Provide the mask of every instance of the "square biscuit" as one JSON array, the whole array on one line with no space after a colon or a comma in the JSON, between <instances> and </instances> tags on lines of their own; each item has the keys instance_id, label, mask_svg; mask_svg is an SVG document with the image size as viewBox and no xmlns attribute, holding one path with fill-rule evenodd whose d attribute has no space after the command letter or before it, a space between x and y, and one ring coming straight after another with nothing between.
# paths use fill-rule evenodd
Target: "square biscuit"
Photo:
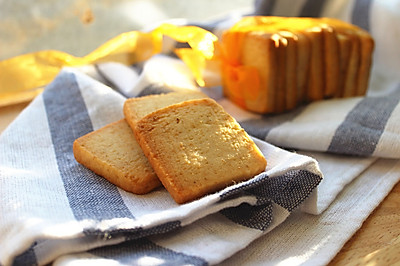
<instances>
[{"instance_id":1,"label":"square biscuit","mask_svg":"<svg viewBox=\"0 0 400 266\"><path fill-rule=\"evenodd\" d=\"M351 39L351 48L349 65L345 82L345 87L343 97L347 97L364 95L368 87L369 77L372 61L372 54L375 44L371 35L366 31L357 26L332 18L323 18L322 21L330 25L339 33L346 36Z\"/></svg>"},{"instance_id":2,"label":"square biscuit","mask_svg":"<svg viewBox=\"0 0 400 266\"><path fill-rule=\"evenodd\" d=\"M245 84L239 89L243 95L246 108L257 113L272 113L276 112L278 105L279 94L278 85L283 83L283 77L279 74L285 63L286 62L279 61L283 54L282 46L279 46L279 39L277 40L273 38L274 34L270 33L248 32L243 39L242 44L241 56L240 60L242 65L245 67L256 69L258 74L258 90L249 90L247 85ZM258 71L258 69L262 69L265 71Z\"/></svg>"},{"instance_id":3,"label":"square biscuit","mask_svg":"<svg viewBox=\"0 0 400 266\"><path fill-rule=\"evenodd\" d=\"M345 89L346 80L350 58L351 51L352 47L352 38L346 35L341 33L337 33L336 35L339 45L339 53L340 63L339 70L340 68L338 84L339 88L335 94L335 97L343 97L344 93L344 91L348 91L350 89L346 88Z\"/></svg>"},{"instance_id":4,"label":"square biscuit","mask_svg":"<svg viewBox=\"0 0 400 266\"><path fill-rule=\"evenodd\" d=\"M164 94L149 95L141 97L134 98L130 98L126 100L123 107L123 111L125 118L130 126L133 128L138 120L139 120L150 113L167 106L188 100L195 99L207 98L208 96L200 91L188 90L184 90L176 92L172 92Z\"/></svg>"},{"instance_id":5,"label":"square biscuit","mask_svg":"<svg viewBox=\"0 0 400 266\"><path fill-rule=\"evenodd\" d=\"M224 32L221 43L222 73L224 94L230 99L241 107L257 113L279 113L296 108L300 104L336 97L349 97L365 95L367 90L372 63L372 54L374 47L374 40L368 32L352 24L331 18L278 17L270 16L249 16L243 18Z\"/></svg>"},{"instance_id":6,"label":"square biscuit","mask_svg":"<svg viewBox=\"0 0 400 266\"><path fill-rule=\"evenodd\" d=\"M330 98L334 97L339 89L340 65L340 50L336 32L333 27L326 24L322 24L321 27L323 31L323 35L324 67L325 72L324 75L325 78L324 83L325 86L324 91L324 98Z\"/></svg>"},{"instance_id":7,"label":"square biscuit","mask_svg":"<svg viewBox=\"0 0 400 266\"><path fill-rule=\"evenodd\" d=\"M361 44L361 57L358 76L357 79L357 85L356 96L361 96L366 94L368 87L369 80L372 63L372 55L375 45L374 39L367 32L363 31L357 31L357 34L360 40Z\"/></svg>"},{"instance_id":8,"label":"square biscuit","mask_svg":"<svg viewBox=\"0 0 400 266\"><path fill-rule=\"evenodd\" d=\"M350 54L344 86L343 97L351 97L356 95L357 87L357 80L359 68L361 52L360 54L360 41L358 37L350 31L350 32L347 30L343 30L345 31L340 31L344 34L351 40L351 45Z\"/></svg>"},{"instance_id":9,"label":"square biscuit","mask_svg":"<svg viewBox=\"0 0 400 266\"><path fill-rule=\"evenodd\" d=\"M297 45L296 60L296 69L295 69L297 80L296 79L297 87L297 104L305 102L305 98L307 89L307 82L309 73L309 69L311 49L311 43L309 39L303 32L296 30L291 30L292 34L296 37L294 39Z\"/></svg>"},{"instance_id":10,"label":"square biscuit","mask_svg":"<svg viewBox=\"0 0 400 266\"><path fill-rule=\"evenodd\" d=\"M325 75L324 52L323 35L323 31L321 27L315 26L304 31L304 34L309 38L311 45L310 62L309 66L308 89L306 93L306 97L307 101L311 101L322 100L324 97L325 86L324 85Z\"/></svg>"},{"instance_id":11,"label":"square biscuit","mask_svg":"<svg viewBox=\"0 0 400 266\"><path fill-rule=\"evenodd\" d=\"M284 76L285 80L285 84L284 93L285 97L284 110L289 110L293 109L297 106L298 102L298 70L300 63L298 56L299 48L298 36L293 33L289 31L279 31L279 35L285 40L285 54L284 59L286 63L285 66L285 74Z\"/></svg>"},{"instance_id":12,"label":"square biscuit","mask_svg":"<svg viewBox=\"0 0 400 266\"><path fill-rule=\"evenodd\" d=\"M276 56L277 60L275 65L273 67L277 69L278 73L276 83L274 87L276 92L275 105L274 112L280 113L286 110L287 86L286 80L287 72L287 65L288 61L287 60L288 56L286 55L289 45L287 39L283 37L279 34L274 34L271 38L275 41L276 51ZM293 48L292 44L290 47Z\"/></svg>"},{"instance_id":13,"label":"square biscuit","mask_svg":"<svg viewBox=\"0 0 400 266\"><path fill-rule=\"evenodd\" d=\"M211 99L197 99L183 102L160 109L144 117L135 124L134 133L142 149L160 180L176 202L180 204L197 199L207 194L215 192L228 186L249 179L265 170L266 160L254 142L240 126L221 106Z\"/></svg>"},{"instance_id":14,"label":"square biscuit","mask_svg":"<svg viewBox=\"0 0 400 266\"><path fill-rule=\"evenodd\" d=\"M129 192L137 194L145 194L162 185L136 140L131 129L125 120L123 119L91 132L75 140L73 144L73 151L75 158L78 162L115 185Z\"/></svg>"}]
</instances>

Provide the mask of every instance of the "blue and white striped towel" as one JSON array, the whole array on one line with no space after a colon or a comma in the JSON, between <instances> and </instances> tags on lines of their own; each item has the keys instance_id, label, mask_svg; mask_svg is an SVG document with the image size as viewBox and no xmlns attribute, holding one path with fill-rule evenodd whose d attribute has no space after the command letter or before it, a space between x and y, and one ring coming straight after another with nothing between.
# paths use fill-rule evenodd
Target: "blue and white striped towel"
<instances>
[{"instance_id":1,"label":"blue and white striped towel","mask_svg":"<svg viewBox=\"0 0 400 266\"><path fill-rule=\"evenodd\" d=\"M72 141L82 135L123 117L122 106L126 96L131 97L174 90L181 87L197 89L187 69L178 59L158 55L141 65L128 67L113 63L108 63L76 69L64 69L42 94L36 98L0 136L0 265L24 265L53 263L57 265L97 264L162 265L202 265L222 263L227 265L274 264L278 263L320 265L328 263L372 211L400 179L399 144L400 128L399 83L390 71L382 71L385 61L378 61L374 70L370 97L317 102L284 115L272 116L259 116L242 110L223 98L220 88L205 89L206 93L217 100L252 135L269 162L267 170L250 181L236 185L188 204L177 206L163 188L142 197L122 191L78 164L72 156ZM339 1L335 9L347 12L362 2L378 5L378 1ZM278 1L270 1L274 11L282 10ZM396 69L397 64L388 58L388 64ZM297 150L293 154L277 147ZM304 6L311 5L312 1L301 1ZM325 0L323 5L332 5L333 1ZM389 6L389 0L377 9ZM324 176L322 183L320 168Z\"/></svg>"},{"instance_id":2,"label":"blue and white striped towel","mask_svg":"<svg viewBox=\"0 0 400 266\"><path fill-rule=\"evenodd\" d=\"M134 195L119 189L76 162L72 152L72 143L78 137L123 117L122 108L125 98L118 93L75 70L65 69L27 108L1 136L1 187L2 201L1 207L2 219L0 223L2 248L0 252L3 264L9 264L14 258L14 264L46 264L61 255L124 242L121 247L129 250L138 249L137 260L150 255L157 249L157 256L173 264L181 262L200 264L220 262L281 222L309 196L320 182L322 177L316 162L309 157L293 154L256 139L257 144L268 159L269 165L266 171L249 181L232 186L220 192L184 205L176 205L164 188L143 196ZM147 237L182 228L204 217L214 213L219 226L212 230L230 230L226 233L208 245L203 246L204 239L196 237L198 245L186 245L184 239L166 244L151 241ZM233 241L227 248L223 244L222 237L238 238L242 241ZM316 211L315 199L302 208ZM93 255L114 252L115 247L104 251L91 251ZM204 228L197 228L189 233L204 234ZM218 247L226 251L216 254L210 251ZM148 86L141 93L148 93L156 86ZM176 244L183 245L177 250Z\"/></svg>"}]
</instances>

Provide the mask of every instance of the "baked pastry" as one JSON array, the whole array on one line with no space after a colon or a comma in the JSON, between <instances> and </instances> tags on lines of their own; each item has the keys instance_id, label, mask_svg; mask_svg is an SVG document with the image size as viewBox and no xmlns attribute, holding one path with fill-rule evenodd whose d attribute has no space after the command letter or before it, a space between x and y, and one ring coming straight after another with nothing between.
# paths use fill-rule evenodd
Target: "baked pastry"
<instances>
[{"instance_id":1,"label":"baked pastry","mask_svg":"<svg viewBox=\"0 0 400 266\"><path fill-rule=\"evenodd\" d=\"M185 203L238 182L249 179L263 171L266 166L266 160L252 140L234 119L228 114L212 99L206 98L185 101L177 104L171 105L153 112L137 121L133 130L140 145L158 177L177 203Z\"/></svg>"},{"instance_id":2,"label":"baked pastry","mask_svg":"<svg viewBox=\"0 0 400 266\"><path fill-rule=\"evenodd\" d=\"M132 128L136 123L136 122L148 114L158 109L174 104L188 100L193 99L207 98L208 96L200 91L188 90L181 90L181 91L166 93L168 94L161 94L149 95L141 97L127 99L124 104L123 109L124 114L127 121Z\"/></svg>"},{"instance_id":3,"label":"baked pastry","mask_svg":"<svg viewBox=\"0 0 400 266\"><path fill-rule=\"evenodd\" d=\"M160 186L160 182L135 138L131 128L126 119L122 119L95 131L89 133L75 140L73 146L73 152L76 160L83 165L122 189L137 194L145 194ZM128 118L132 122L159 108L182 101L187 99L208 97L199 91L188 91L179 92L159 95L153 95L130 99L126 100L124 108Z\"/></svg>"},{"instance_id":4,"label":"baked pastry","mask_svg":"<svg viewBox=\"0 0 400 266\"><path fill-rule=\"evenodd\" d=\"M355 26L336 19L326 18L264 17L246 17L223 33L220 44L222 68L221 73L225 95L234 102L245 109L259 113L277 113L292 109L303 103L335 97L347 97L364 95L367 89L374 45L372 37L365 31Z\"/></svg>"},{"instance_id":5,"label":"baked pastry","mask_svg":"<svg viewBox=\"0 0 400 266\"><path fill-rule=\"evenodd\" d=\"M161 184L139 145L136 140L130 127L124 118L95 131L93 131L75 140L73 144L73 151L75 158L78 162L115 185L127 191L137 194L145 194L162 185Z\"/></svg>"}]
</instances>

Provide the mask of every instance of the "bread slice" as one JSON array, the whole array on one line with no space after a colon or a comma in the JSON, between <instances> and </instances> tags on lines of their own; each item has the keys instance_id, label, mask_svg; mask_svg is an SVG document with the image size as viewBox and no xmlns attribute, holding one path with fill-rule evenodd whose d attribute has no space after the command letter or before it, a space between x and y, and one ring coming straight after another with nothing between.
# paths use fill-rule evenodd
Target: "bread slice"
<instances>
[{"instance_id":1,"label":"bread slice","mask_svg":"<svg viewBox=\"0 0 400 266\"><path fill-rule=\"evenodd\" d=\"M160 182L144 154L136 140L131 129L125 120L124 118L95 131L89 133L75 140L73 144L73 151L75 158L78 162L122 189L137 194L145 194L160 186Z\"/></svg>"},{"instance_id":2,"label":"bread slice","mask_svg":"<svg viewBox=\"0 0 400 266\"><path fill-rule=\"evenodd\" d=\"M153 112L139 120L134 128L134 132L147 158L163 184L177 203L185 203L224 188L235 183L249 179L263 171L266 166L266 160L252 140L234 119L224 111L222 107L213 100L205 98L187 101L169 106Z\"/></svg>"},{"instance_id":3,"label":"bread slice","mask_svg":"<svg viewBox=\"0 0 400 266\"><path fill-rule=\"evenodd\" d=\"M149 95L141 97L135 98L131 98L126 100L123 107L125 118L130 126L133 127L136 123L139 120L150 113L167 106L188 100L192 99L196 99L207 98L208 96L200 91L189 90L185 91L173 92L165 94Z\"/></svg>"}]
</instances>

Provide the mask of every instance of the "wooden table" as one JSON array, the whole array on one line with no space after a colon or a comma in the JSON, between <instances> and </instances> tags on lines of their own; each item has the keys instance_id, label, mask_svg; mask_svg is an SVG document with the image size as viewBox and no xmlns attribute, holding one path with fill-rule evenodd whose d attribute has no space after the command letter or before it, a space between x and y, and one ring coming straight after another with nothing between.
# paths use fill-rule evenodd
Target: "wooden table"
<instances>
[{"instance_id":1,"label":"wooden table","mask_svg":"<svg viewBox=\"0 0 400 266\"><path fill-rule=\"evenodd\" d=\"M329 265L392 265L396 264L400 265L400 183L398 183L386 198L373 212L358 231L345 245ZM2 132L29 103L21 103L4 107L0 107L0 132Z\"/></svg>"}]
</instances>

